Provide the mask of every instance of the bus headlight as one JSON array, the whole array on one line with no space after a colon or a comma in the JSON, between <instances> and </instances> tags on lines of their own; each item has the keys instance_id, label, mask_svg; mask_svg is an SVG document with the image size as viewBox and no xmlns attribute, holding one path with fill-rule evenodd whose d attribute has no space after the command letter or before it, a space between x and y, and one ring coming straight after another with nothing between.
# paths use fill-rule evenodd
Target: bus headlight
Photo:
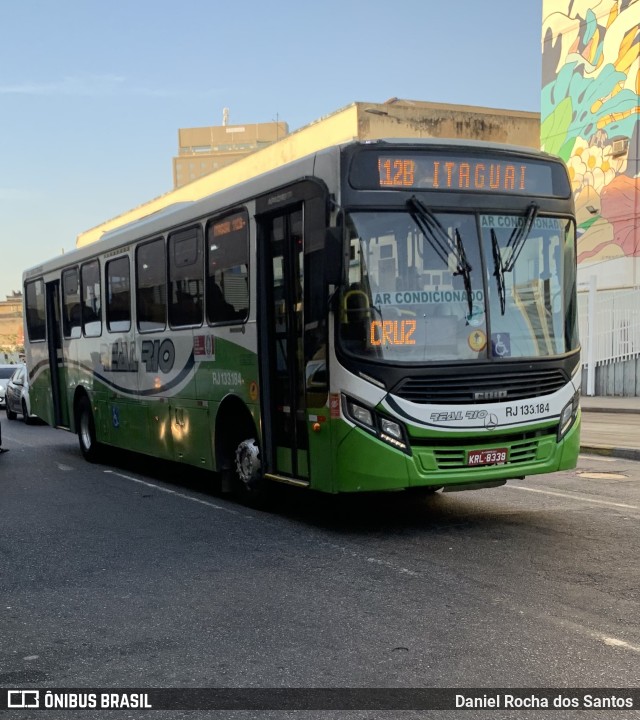
<instances>
[{"instance_id":1,"label":"bus headlight","mask_svg":"<svg viewBox=\"0 0 640 720\"><path fill-rule=\"evenodd\" d=\"M577 390L571 400L563 409L560 418L558 433L558 440L561 440L568 432L576 418L579 406L580 394L580 390Z\"/></svg>"},{"instance_id":2,"label":"bus headlight","mask_svg":"<svg viewBox=\"0 0 640 720\"><path fill-rule=\"evenodd\" d=\"M375 429L372 412L364 407L352 401L348 401L347 404L348 413L353 420L358 424L363 425L371 429Z\"/></svg>"},{"instance_id":3,"label":"bus headlight","mask_svg":"<svg viewBox=\"0 0 640 720\"><path fill-rule=\"evenodd\" d=\"M401 427L398 423L385 418L380 418L380 429L382 433L396 440L403 440L403 435Z\"/></svg>"},{"instance_id":4,"label":"bus headlight","mask_svg":"<svg viewBox=\"0 0 640 720\"><path fill-rule=\"evenodd\" d=\"M343 411L346 417L365 430L374 435L384 442L410 455L410 448L407 439L406 430L402 424L378 413L374 410L366 407L350 399L343 395Z\"/></svg>"}]
</instances>

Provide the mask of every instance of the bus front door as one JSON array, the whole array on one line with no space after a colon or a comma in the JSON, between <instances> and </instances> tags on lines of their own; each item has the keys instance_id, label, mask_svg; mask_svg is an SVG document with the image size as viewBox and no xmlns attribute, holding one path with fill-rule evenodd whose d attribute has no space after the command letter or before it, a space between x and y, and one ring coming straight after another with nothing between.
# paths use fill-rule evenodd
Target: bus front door
<instances>
[{"instance_id":1,"label":"bus front door","mask_svg":"<svg viewBox=\"0 0 640 720\"><path fill-rule=\"evenodd\" d=\"M264 290L259 310L262 401L262 412L266 421L263 426L263 458L264 472L307 484L309 479L308 449L309 445L305 400L303 312L304 284L303 220L302 207L281 214L268 216L261 223L261 286Z\"/></svg>"},{"instance_id":2,"label":"bus front door","mask_svg":"<svg viewBox=\"0 0 640 720\"><path fill-rule=\"evenodd\" d=\"M51 387L53 406L52 426L70 428L68 401L65 389L65 372L63 357L60 291L60 282L56 281L46 283L46 313L49 365L51 376Z\"/></svg>"}]
</instances>

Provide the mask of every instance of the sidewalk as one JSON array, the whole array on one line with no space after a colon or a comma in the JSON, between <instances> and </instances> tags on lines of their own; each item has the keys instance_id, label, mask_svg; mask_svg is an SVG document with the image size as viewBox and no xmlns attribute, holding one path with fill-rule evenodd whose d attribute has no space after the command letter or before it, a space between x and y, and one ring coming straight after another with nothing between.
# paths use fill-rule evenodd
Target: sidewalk
<instances>
[{"instance_id":1,"label":"sidewalk","mask_svg":"<svg viewBox=\"0 0 640 720\"><path fill-rule=\"evenodd\" d=\"M640 461L640 397L589 397L583 395L581 399L582 415L581 438L581 452L592 453Z\"/></svg>"}]
</instances>

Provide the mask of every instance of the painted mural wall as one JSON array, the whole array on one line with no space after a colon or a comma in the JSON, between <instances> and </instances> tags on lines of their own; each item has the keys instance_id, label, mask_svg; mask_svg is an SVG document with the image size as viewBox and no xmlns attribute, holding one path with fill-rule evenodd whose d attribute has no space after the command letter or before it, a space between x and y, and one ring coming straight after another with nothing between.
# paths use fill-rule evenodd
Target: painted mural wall
<instances>
[{"instance_id":1,"label":"painted mural wall","mask_svg":"<svg viewBox=\"0 0 640 720\"><path fill-rule=\"evenodd\" d=\"M599 288L640 286L640 185L638 156L640 109L640 0L543 0L542 56L541 143L543 149L560 156L567 162L575 195L578 218L578 256L580 280L585 282L590 275L597 275Z\"/></svg>"}]
</instances>

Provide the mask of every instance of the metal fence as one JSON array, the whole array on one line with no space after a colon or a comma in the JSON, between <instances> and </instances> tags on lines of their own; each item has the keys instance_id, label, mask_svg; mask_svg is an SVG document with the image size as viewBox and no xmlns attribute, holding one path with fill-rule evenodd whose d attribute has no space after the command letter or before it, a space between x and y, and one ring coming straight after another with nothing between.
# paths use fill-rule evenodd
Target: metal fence
<instances>
[{"instance_id":1,"label":"metal fence","mask_svg":"<svg viewBox=\"0 0 640 720\"><path fill-rule=\"evenodd\" d=\"M638 395L640 390L640 307L640 289L597 291L594 277L587 291L578 292L579 328L582 348L583 392L588 395L596 395L596 381L599 389L598 394L611 394Z\"/></svg>"},{"instance_id":2,"label":"metal fence","mask_svg":"<svg viewBox=\"0 0 640 720\"><path fill-rule=\"evenodd\" d=\"M597 291L594 298L592 291L580 292L578 296L578 307L581 343L583 348L582 359L583 366L588 364L590 360L597 366L609 363L628 360L640 356L640 288L629 290Z\"/></svg>"}]
</instances>

